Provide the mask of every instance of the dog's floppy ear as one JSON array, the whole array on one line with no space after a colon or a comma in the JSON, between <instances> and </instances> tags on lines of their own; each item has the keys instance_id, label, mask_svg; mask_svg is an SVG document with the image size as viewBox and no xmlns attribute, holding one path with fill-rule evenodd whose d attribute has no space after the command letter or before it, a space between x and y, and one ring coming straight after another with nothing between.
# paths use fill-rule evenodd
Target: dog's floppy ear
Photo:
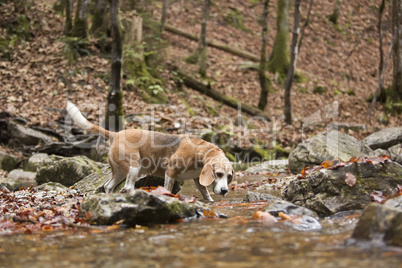
<instances>
[{"instance_id":1,"label":"dog's floppy ear","mask_svg":"<svg viewBox=\"0 0 402 268\"><path fill-rule=\"evenodd\" d=\"M200 175L199 181L202 186L208 186L214 181L214 177L212 165L208 164L206 164L203 168Z\"/></svg>"}]
</instances>

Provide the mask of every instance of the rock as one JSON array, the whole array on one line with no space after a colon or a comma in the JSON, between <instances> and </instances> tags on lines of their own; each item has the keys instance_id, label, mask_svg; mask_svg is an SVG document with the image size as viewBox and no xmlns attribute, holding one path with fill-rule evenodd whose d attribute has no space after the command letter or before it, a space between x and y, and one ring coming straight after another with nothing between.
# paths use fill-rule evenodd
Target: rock
<instances>
[{"instance_id":1,"label":"rock","mask_svg":"<svg viewBox=\"0 0 402 268\"><path fill-rule=\"evenodd\" d=\"M286 158L282 160L272 160L261 163L251 167L247 168L245 172L250 173L278 173L276 172L283 173L287 173L288 171L289 166L289 162Z\"/></svg>"},{"instance_id":2,"label":"rock","mask_svg":"<svg viewBox=\"0 0 402 268\"><path fill-rule=\"evenodd\" d=\"M10 171L16 168L19 162L19 160L18 156L13 155L2 151L0 151L0 169L7 171Z\"/></svg>"},{"instance_id":3,"label":"rock","mask_svg":"<svg viewBox=\"0 0 402 268\"><path fill-rule=\"evenodd\" d=\"M83 213L89 212L91 216L90 222L93 224L104 225L109 225L124 219L124 224L131 226L138 224L145 225L153 223L165 223L184 218L196 217L202 214L203 204L199 202L193 203L187 203L170 196L153 194L142 190L137 190L131 194L98 194L92 195L82 204Z\"/></svg>"},{"instance_id":4,"label":"rock","mask_svg":"<svg viewBox=\"0 0 402 268\"><path fill-rule=\"evenodd\" d=\"M376 244L384 243L391 246L402 246L402 209L399 207L395 208L395 207L373 203L368 206L363 212L356 227L353 232L352 238L360 240L369 240ZM402 196L398 197L402 199Z\"/></svg>"},{"instance_id":5,"label":"rock","mask_svg":"<svg viewBox=\"0 0 402 268\"><path fill-rule=\"evenodd\" d=\"M31 156L28 161L24 166L23 168L25 171L36 172L45 162L49 157L49 155L44 153L38 153Z\"/></svg>"},{"instance_id":6,"label":"rock","mask_svg":"<svg viewBox=\"0 0 402 268\"><path fill-rule=\"evenodd\" d=\"M55 141L52 137L45 134L39 131L30 128L22 124L16 120L13 120L8 123L8 131L11 138L9 144L14 147L18 147L22 145L35 146L35 145L51 143Z\"/></svg>"},{"instance_id":7,"label":"rock","mask_svg":"<svg viewBox=\"0 0 402 268\"><path fill-rule=\"evenodd\" d=\"M394 127L392 128L387 128L374 133L368 136L363 140L364 144L365 144L374 150L379 148L387 150L388 148L398 144L402 144L402 127Z\"/></svg>"},{"instance_id":8,"label":"rock","mask_svg":"<svg viewBox=\"0 0 402 268\"><path fill-rule=\"evenodd\" d=\"M0 181L0 189L2 189L6 188L11 191L17 191L22 187L22 183L20 181L16 180L14 180L6 178L1 178Z\"/></svg>"},{"instance_id":9,"label":"rock","mask_svg":"<svg viewBox=\"0 0 402 268\"><path fill-rule=\"evenodd\" d=\"M270 194L261 193L257 192L248 192L244 198L243 201L248 203L250 202L254 202L262 200L265 201L269 202L273 202L277 200L282 200L278 197L274 196Z\"/></svg>"},{"instance_id":10,"label":"rock","mask_svg":"<svg viewBox=\"0 0 402 268\"><path fill-rule=\"evenodd\" d=\"M313 211L304 207L298 206L294 204L284 200L275 200L275 201L264 208L264 211L269 213L274 216L278 216L279 211L289 215L308 216L314 218L314 219L318 219L318 218L317 214Z\"/></svg>"},{"instance_id":11,"label":"rock","mask_svg":"<svg viewBox=\"0 0 402 268\"><path fill-rule=\"evenodd\" d=\"M58 182L66 186L70 186L86 177L87 176L93 173L100 173L101 169L106 165L92 160L85 156L65 157L55 156L53 155L44 161L43 166L38 171L36 179L38 185L48 182Z\"/></svg>"},{"instance_id":12,"label":"rock","mask_svg":"<svg viewBox=\"0 0 402 268\"><path fill-rule=\"evenodd\" d=\"M315 218L307 215L303 215L296 219L297 220L291 221L287 220L283 222L283 224L292 228L298 231L306 231L304 232L311 231L318 231L322 229L322 227L318 220Z\"/></svg>"},{"instance_id":13,"label":"rock","mask_svg":"<svg viewBox=\"0 0 402 268\"><path fill-rule=\"evenodd\" d=\"M83 179L74 184L74 187L82 193L84 194L88 193L91 194L104 192L104 184L111 176L111 171L109 166L104 166L100 172L96 172L89 175ZM164 178L162 178L151 176L147 177L143 178L136 182L135 187L137 188L149 186L164 186ZM172 192L173 194L177 194L181 189L183 182L175 181ZM121 190L125 183L125 179L115 188L114 192Z\"/></svg>"},{"instance_id":14,"label":"rock","mask_svg":"<svg viewBox=\"0 0 402 268\"><path fill-rule=\"evenodd\" d=\"M60 183L56 182L50 182L42 184L37 187L39 191L45 191L59 193L68 193L70 189L69 188L65 186Z\"/></svg>"},{"instance_id":15,"label":"rock","mask_svg":"<svg viewBox=\"0 0 402 268\"><path fill-rule=\"evenodd\" d=\"M315 211L319 214L326 215L331 215L340 211L352 210L365 208L371 201L370 194L374 191L381 191L386 195L390 196L396 193L398 184L402 185L402 166L399 164L390 160L386 160L383 164L374 164L367 162L359 162L353 163L333 169L321 169L309 174L304 178L297 178L289 182L289 184L283 188L282 193L283 198L297 205L304 206ZM345 180L347 172L355 177L356 181L353 186L348 186Z\"/></svg>"},{"instance_id":16,"label":"rock","mask_svg":"<svg viewBox=\"0 0 402 268\"><path fill-rule=\"evenodd\" d=\"M395 145L389 148L388 149L389 154L391 155L391 159L394 161L398 162L398 163L402 164L402 142L401 144Z\"/></svg>"},{"instance_id":17,"label":"rock","mask_svg":"<svg viewBox=\"0 0 402 268\"><path fill-rule=\"evenodd\" d=\"M19 169L15 169L10 172L7 177L10 180L17 180L21 182L22 183L22 187L36 186L37 185L36 180L36 173L34 172L30 172Z\"/></svg>"},{"instance_id":18,"label":"rock","mask_svg":"<svg viewBox=\"0 0 402 268\"><path fill-rule=\"evenodd\" d=\"M365 146L359 141L353 137L342 133L338 131L332 131L328 132L325 132L300 143L289 155L289 167L292 173L297 174L307 166L312 166L321 164L323 161L328 160L338 159L342 161L347 161L351 158L365 156L371 153L371 149Z\"/></svg>"}]
</instances>

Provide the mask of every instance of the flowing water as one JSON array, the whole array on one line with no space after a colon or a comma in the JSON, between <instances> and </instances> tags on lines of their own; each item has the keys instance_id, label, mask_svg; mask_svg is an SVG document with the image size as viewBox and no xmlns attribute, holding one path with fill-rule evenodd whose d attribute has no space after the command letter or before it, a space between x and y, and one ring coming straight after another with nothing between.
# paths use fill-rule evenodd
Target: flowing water
<instances>
[{"instance_id":1,"label":"flowing water","mask_svg":"<svg viewBox=\"0 0 402 268\"><path fill-rule=\"evenodd\" d=\"M228 218L209 218L148 227L128 228L121 227L113 230L103 231L98 228L85 228L77 230L0 236L0 267L228 267L232 268L243 267L387 267L402 267L402 248L374 247L363 244L356 246L347 245L346 241L350 236L358 219L354 213L346 216L321 219L322 230L303 232L292 229L284 223L265 224L251 217L261 207L261 203L243 204L242 200L247 190L230 191L228 196L213 205L214 210L226 214ZM192 183L186 183L181 193L196 194ZM274 188L270 193L278 193ZM213 199L221 199L213 195Z\"/></svg>"}]
</instances>

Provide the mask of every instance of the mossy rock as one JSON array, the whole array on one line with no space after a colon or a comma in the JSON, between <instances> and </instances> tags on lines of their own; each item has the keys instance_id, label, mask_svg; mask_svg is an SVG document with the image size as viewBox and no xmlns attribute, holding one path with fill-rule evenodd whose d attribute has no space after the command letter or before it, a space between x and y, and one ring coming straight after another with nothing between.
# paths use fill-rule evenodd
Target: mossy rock
<instances>
[{"instance_id":1,"label":"mossy rock","mask_svg":"<svg viewBox=\"0 0 402 268\"><path fill-rule=\"evenodd\" d=\"M94 161L85 156L63 157L53 155L44 161L44 165L38 171L36 179L38 185L49 182L58 182L68 187L81 180L87 176L93 173L100 173L102 167L104 167L104 164Z\"/></svg>"},{"instance_id":2,"label":"mossy rock","mask_svg":"<svg viewBox=\"0 0 402 268\"><path fill-rule=\"evenodd\" d=\"M19 162L19 158L17 156L0 151L0 169L7 171L10 171L16 168Z\"/></svg>"}]
</instances>

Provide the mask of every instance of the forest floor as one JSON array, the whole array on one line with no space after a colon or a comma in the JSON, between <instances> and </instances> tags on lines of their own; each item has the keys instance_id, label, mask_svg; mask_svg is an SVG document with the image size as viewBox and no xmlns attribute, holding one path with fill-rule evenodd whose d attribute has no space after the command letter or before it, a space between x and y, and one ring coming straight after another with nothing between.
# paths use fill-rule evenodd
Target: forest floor
<instances>
[{"instance_id":1,"label":"forest floor","mask_svg":"<svg viewBox=\"0 0 402 268\"><path fill-rule=\"evenodd\" d=\"M268 122L243 114L243 124L238 124L239 112L188 88L177 91L173 73L161 68L161 73L166 82L163 89L169 97L169 106L152 105L145 103L138 94L138 89L128 90L123 79L125 113L129 115L153 116L157 119L155 129L174 133L201 132L209 128L232 133L242 147L257 141L271 147L277 144L289 150L305 138L330 128L331 123L355 125L364 124L364 129L359 131L339 129L360 139L377 130L387 127L401 126L402 116L387 110L385 105L377 104L371 120L367 123L366 118L370 104L367 99L376 89L378 81L379 45L377 26L378 1L370 0L349 1L342 3L338 26L334 26L328 19L333 10L336 1L324 0L314 2L309 25L306 30L297 65L298 72L305 80L292 86L292 108L294 123L290 126L283 123L283 85L275 80L274 75L269 74L273 81L265 111L272 120ZM51 1L37 0L32 7L27 8L27 15L31 29L29 39L10 48L8 60L0 58L1 89L0 94L0 110L28 120L29 124L57 128L56 121L60 116L68 98L75 103L92 122L99 123L104 111L108 86L107 79L110 69L110 59L102 55L96 45L97 40L91 37L87 56L79 58L75 64L71 64L65 57L63 38L64 18L53 11ZM259 55L261 40L259 19L262 13L262 5L251 1L228 0L212 2L207 37L247 51ZM209 48L208 81L212 88L249 104L257 105L260 91L257 72L244 66L251 66L249 61L214 48ZM202 15L202 1L175 1L170 4L167 23L193 34L199 34ZM197 75L197 66L185 63L185 58L195 51L197 42L166 32L162 36L168 43L159 56L166 62L170 62L201 80ZM271 53L276 31L276 0L270 3L267 54ZM384 51L388 51L392 30L391 6L387 3L383 19ZM3 26L16 20L17 14L11 5L1 5L0 10ZM155 1L146 6L146 12L160 20L161 2ZM225 18L234 17L232 13L237 10L242 16L244 29L239 29ZM385 74L385 86L390 86L392 79L392 59ZM147 127L148 121L128 122L127 127ZM308 9L308 1L302 1L302 17L304 20ZM319 87L323 89L322 94L313 92ZM293 7L289 17L292 25ZM0 37L6 33L2 30Z\"/></svg>"}]
</instances>

